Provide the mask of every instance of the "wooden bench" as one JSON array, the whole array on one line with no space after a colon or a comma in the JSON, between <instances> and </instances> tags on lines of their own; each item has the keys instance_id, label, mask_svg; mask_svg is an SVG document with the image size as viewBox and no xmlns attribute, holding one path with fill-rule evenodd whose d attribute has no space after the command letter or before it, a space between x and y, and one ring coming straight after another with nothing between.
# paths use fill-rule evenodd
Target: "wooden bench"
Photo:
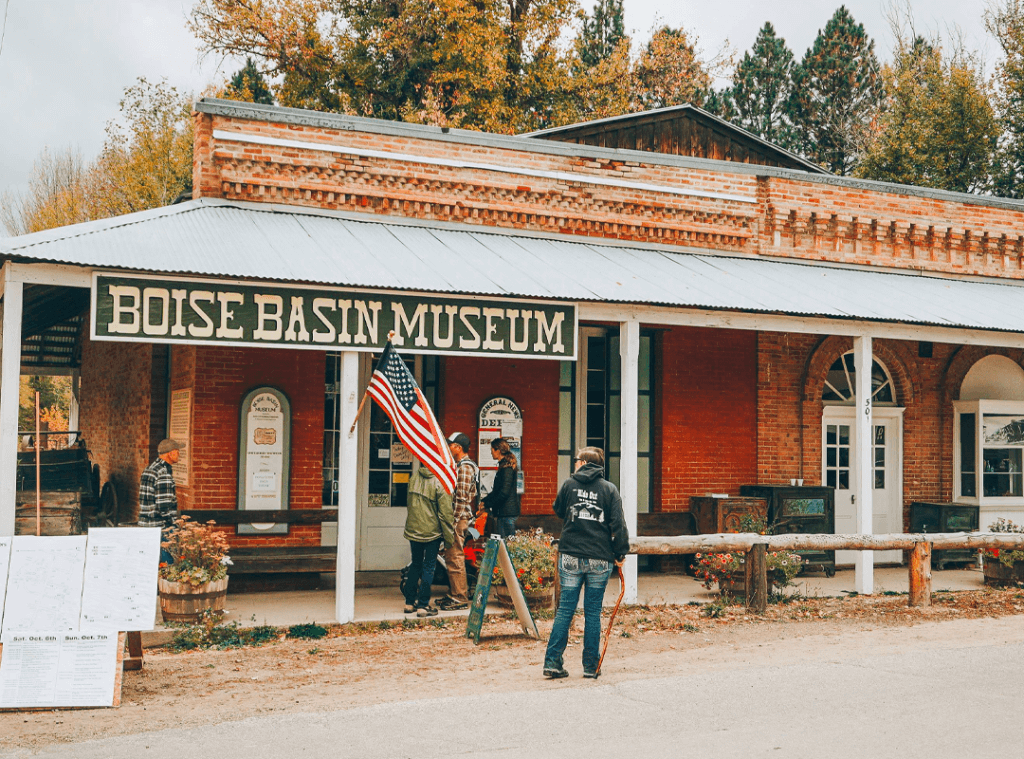
<instances>
[{"instance_id":1,"label":"wooden bench","mask_svg":"<svg viewBox=\"0 0 1024 759\"><path fill-rule=\"evenodd\" d=\"M311 573L331 573L336 571L337 549L333 546L282 546L267 545L231 547L229 554L233 563L229 568L229 575ZM180 513L199 523L213 522L220 526L257 523L315 524L337 520L337 509L298 509L294 510L185 510Z\"/></svg>"}]
</instances>

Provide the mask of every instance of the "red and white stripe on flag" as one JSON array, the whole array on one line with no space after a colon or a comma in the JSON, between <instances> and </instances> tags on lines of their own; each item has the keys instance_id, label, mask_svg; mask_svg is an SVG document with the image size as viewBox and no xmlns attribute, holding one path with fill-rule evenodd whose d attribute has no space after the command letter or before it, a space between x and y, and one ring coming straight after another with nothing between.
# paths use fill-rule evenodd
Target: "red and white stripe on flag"
<instances>
[{"instance_id":1,"label":"red and white stripe on flag","mask_svg":"<svg viewBox=\"0 0 1024 759\"><path fill-rule=\"evenodd\" d=\"M368 393L383 409L393 424L396 433L403 443L438 479L447 493L454 494L457 478L455 463L443 434L430 407L405 364L389 342L369 382Z\"/></svg>"}]
</instances>

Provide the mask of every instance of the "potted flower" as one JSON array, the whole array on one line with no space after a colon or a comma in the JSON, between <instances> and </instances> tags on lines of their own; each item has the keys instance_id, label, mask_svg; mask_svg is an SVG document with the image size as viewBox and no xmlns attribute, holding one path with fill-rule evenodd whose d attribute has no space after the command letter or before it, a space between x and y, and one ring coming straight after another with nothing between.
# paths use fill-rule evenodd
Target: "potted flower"
<instances>
[{"instance_id":1,"label":"potted flower","mask_svg":"<svg viewBox=\"0 0 1024 759\"><path fill-rule=\"evenodd\" d=\"M506 540L506 546L524 595L530 608L543 608L552 605L554 594L555 563L557 554L553 536L540 530L534 531L520 531ZM495 600L504 605L512 607L511 596L505 583L505 577L499 565L494 572L492 584Z\"/></svg>"},{"instance_id":2,"label":"potted flower","mask_svg":"<svg viewBox=\"0 0 1024 759\"><path fill-rule=\"evenodd\" d=\"M1024 550L1020 549L1009 550L1005 549L991 548L993 549L982 549L984 584L991 586L1016 585L1024 582ZM1000 518L988 526L990 532L997 533L1024 533L1024 526L1018 525L1008 519Z\"/></svg>"},{"instance_id":3,"label":"potted flower","mask_svg":"<svg viewBox=\"0 0 1024 759\"><path fill-rule=\"evenodd\" d=\"M746 595L745 570L745 553L726 553L704 554L697 553L695 557L698 561L693 566L696 576L706 588L711 589L716 582L722 594L744 599ZM800 555L791 551L766 552L766 562L769 591L787 586L800 570L802 563ZM741 521L741 531L762 534L770 534L763 518L745 514Z\"/></svg>"},{"instance_id":4,"label":"potted flower","mask_svg":"<svg viewBox=\"0 0 1024 759\"><path fill-rule=\"evenodd\" d=\"M162 545L175 559L170 563L160 563L158 582L160 604L164 619L169 621L196 622L203 612L224 613L228 581L227 570L230 560L227 555L228 543L224 534L214 529L214 523L199 524L182 515L174 524Z\"/></svg>"}]
</instances>

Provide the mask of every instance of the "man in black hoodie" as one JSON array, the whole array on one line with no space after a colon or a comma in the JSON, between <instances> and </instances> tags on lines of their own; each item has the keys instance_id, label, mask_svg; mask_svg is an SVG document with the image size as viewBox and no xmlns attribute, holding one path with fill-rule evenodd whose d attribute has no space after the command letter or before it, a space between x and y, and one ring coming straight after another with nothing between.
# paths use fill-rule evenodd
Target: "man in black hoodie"
<instances>
[{"instance_id":1,"label":"man in black hoodie","mask_svg":"<svg viewBox=\"0 0 1024 759\"><path fill-rule=\"evenodd\" d=\"M604 478L604 456L601 448L587 447L577 453L574 473L562 484L553 506L556 515L563 519L563 527L559 541L559 574L561 585L561 597L545 655L543 674L549 678L560 678L569 676L563 665L563 653L567 644L569 628L578 603L581 590L585 587L584 600L585 617L583 657L584 677L598 678L602 601L613 563L620 566L629 548L629 537L623 514L620 494L615 486Z\"/></svg>"}]
</instances>

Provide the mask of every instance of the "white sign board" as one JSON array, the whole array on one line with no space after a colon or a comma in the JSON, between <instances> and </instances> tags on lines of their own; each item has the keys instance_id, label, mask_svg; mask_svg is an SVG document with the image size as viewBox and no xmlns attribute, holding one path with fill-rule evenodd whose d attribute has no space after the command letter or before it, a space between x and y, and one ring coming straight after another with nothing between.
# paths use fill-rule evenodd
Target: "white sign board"
<instances>
[{"instance_id":1,"label":"white sign board","mask_svg":"<svg viewBox=\"0 0 1024 759\"><path fill-rule=\"evenodd\" d=\"M5 610L3 620L3 633L48 631L52 633L77 632L80 618L87 536L15 536L12 544Z\"/></svg>"},{"instance_id":2,"label":"white sign board","mask_svg":"<svg viewBox=\"0 0 1024 759\"><path fill-rule=\"evenodd\" d=\"M188 486L189 480L191 447L190 432L191 408L191 389L171 391L170 412L168 430L168 436L187 447L180 449L178 462L172 465L173 477L177 486Z\"/></svg>"},{"instance_id":3,"label":"white sign board","mask_svg":"<svg viewBox=\"0 0 1024 759\"><path fill-rule=\"evenodd\" d=\"M156 612L157 586L161 536L161 528L89 528L85 566L80 627L81 632L140 631L153 629Z\"/></svg>"},{"instance_id":4,"label":"white sign board","mask_svg":"<svg viewBox=\"0 0 1024 759\"><path fill-rule=\"evenodd\" d=\"M12 541L12 537L0 537L0 629L2 629L2 623L4 612L6 589Z\"/></svg>"},{"instance_id":5,"label":"white sign board","mask_svg":"<svg viewBox=\"0 0 1024 759\"><path fill-rule=\"evenodd\" d=\"M11 632L3 635L3 651L0 660L0 708L113 706L116 673L118 632L88 634Z\"/></svg>"},{"instance_id":6,"label":"white sign board","mask_svg":"<svg viewBox=\"0 0 1024 759\"><path fill-rule=\"evenodd\" d=\"M499 436L507 440L512 453L517 457L519 478L517 489L519 493L523 493L523 464L522 453L523 419L520 409L514 401L505 397L494 397L482 405L478 417L478 450L481 485L481 490L485 494L491 491L499 462L491 457L490 442Z\"/></svg>"}]
</instances>

